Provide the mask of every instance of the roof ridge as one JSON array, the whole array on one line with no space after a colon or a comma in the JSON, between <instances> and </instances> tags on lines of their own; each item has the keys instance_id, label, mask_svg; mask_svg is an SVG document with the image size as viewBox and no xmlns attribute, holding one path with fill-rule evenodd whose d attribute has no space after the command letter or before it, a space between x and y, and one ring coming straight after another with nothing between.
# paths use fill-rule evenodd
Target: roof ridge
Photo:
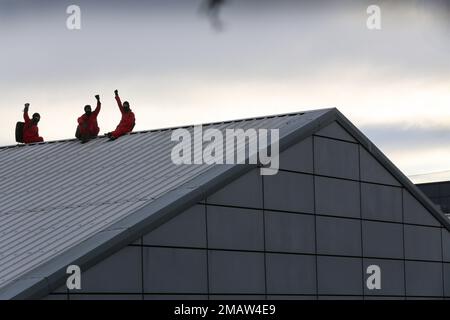
<instances>
[{"instance_id":1,"label":"roof ridge","mask_svg":"<svg viewBox=\"0 0 450 320\"><path fill-rule=\"evenodd\" d=\"M337 108L322 108L318 109L314 109L310 110L287 113L275 114L264 116L259 116L228 120L212 122L186 125L159 128L136 131L129 133L129 135L133 135L147 133L168 131L171 130L185 128L189 128L200 125L207 126L228 123L249 121L256 120L260 120L278 117L294 116L298 115L302 115L306 113L313 112L331 110ZM51 140L49 141L33 143L25 144L16 144L12 145L0 146L0 150L10 149L36 145L44 145L75 141L79 141L75 138L67 138L65 139ZM103 139L107 137L106 136L102 135L91 140Z\"/></svg>"}]
</instances>

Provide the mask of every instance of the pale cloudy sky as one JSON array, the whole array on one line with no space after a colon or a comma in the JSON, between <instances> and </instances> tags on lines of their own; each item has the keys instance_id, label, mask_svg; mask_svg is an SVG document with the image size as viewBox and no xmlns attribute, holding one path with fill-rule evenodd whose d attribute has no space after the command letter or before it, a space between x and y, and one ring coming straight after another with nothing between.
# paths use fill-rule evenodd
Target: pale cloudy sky
<instances>
[{"instance_id":1,"label":"pale cloudy sky","mask_svg":"<svg viewBox=\"0 0 450 320\"><path fill-rule=\"evenodd\" d=\"M337 107L367 135L407 175L450 170L450 1L349 1L229 0L220 13L225 25L223 32L216 31L199 9L201 0L105 1L0 0L0 89L0 145L14 144L14 124L20 119L24 102L31 102L31 112L41 112L40 132L46 140L73 138L77 119L85 104L94 104L93 94L101 94L104 106L99 119L102 134L114 128L120 117L113 100L113 89L119 89L123 98L129 100L137 117L136 130L140 130L330 107ZM81 7L82 30L70 31L66 28L66 7L75 3ZM381 30L368 30L366 26L367 8L371 3L381 7Z\"/></svg>"}]
</instances>

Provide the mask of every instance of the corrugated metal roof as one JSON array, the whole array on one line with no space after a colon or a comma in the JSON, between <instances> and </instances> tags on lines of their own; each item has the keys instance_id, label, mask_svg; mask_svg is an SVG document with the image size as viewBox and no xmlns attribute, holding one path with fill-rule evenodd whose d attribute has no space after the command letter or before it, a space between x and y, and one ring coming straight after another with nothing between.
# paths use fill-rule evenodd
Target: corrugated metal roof
<instances>
[{"instance_id":1,"label":"corrugated metal roof","mask_svg":"<svg viewBox=\"0 0 450 320\"><path fill-rule=\"evenodd\" d=\"M170 159L171 149L176 144L170 140L173 128L135 133L111 142L104 138L98 138L86 144L73 140L58 141L32 145L0 148L0 289L11 283L30 271L40 266L118 222L172 190L176 189L211 169L212 165L174 165ZM222 130L229 128L279 128L281 136L293 128L299 128L330 111L330 109L301 113L218 123L207 125Z\"/></svg>"}]
</instances>

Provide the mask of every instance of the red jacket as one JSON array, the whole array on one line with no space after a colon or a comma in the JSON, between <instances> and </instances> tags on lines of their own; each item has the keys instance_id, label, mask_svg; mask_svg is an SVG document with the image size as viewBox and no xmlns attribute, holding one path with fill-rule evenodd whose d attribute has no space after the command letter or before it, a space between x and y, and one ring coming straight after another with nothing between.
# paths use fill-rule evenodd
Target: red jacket
<instances>
[{"instance_id":1,"label":"red jacket","mask_svg":"<svg viewBox=\"0 0 450 320\"><path fill-rule=\"evenodd\" d=\"M97 121L97 117L101 109L101 104L98 100L96 109L88 116L84 114L78 118L78 122L81 135L82 134L88 134L94 136L98 135L100 129L99 129Z\"/></svg>"},{"instance_id":2,"label":"red jacket","mask_svg":"<svg viewBox=\"0 0 450 320\"><path fill-rule=\"evenodd\" d=\"M133 112L132 111L126 112L124 110L120 97L116 96L116 100L119 108L122 114L122 116L121 120L119 124L114 132L112 132L112 136L116 138L121 136L127 133L131 132L135 124L135 116Z\"/></svg>"},{"instance_id":3,"label":"red jacket","mask_svg":"<svg viewBox=\"0 0 450 320\"><path fill-rule=\"evenodd\" d=\"M28 112L24 112L24 115L23 115L25 123L23 131L23 142L26 143L42 142L43 138L39 136L39 133L38 126L33 123L29 117Z\"/></svg>"}]
</instances>

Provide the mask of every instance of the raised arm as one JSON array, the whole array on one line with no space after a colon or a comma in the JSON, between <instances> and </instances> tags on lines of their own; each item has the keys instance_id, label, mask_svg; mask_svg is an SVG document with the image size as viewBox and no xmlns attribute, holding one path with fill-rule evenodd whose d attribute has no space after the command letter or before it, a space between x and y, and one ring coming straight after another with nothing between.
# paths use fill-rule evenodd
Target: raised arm
<instances>
[{"instance_id":1,"label":"raised arm","mask_svg":"<svg viewBox=\"0 0 450 320\"><path fill-rule=\"evenodd\" d=\"M97 101L97 105L95 111L94 109L94 114L96 117L99 113L101 109L101 106L100 97L101 96L97 95L95 97Z\"/></svg>"},{"instance_id":2,"label":"raised arm","mask_svg":"<svg viewBox=\"0 0 450 320\"><path fill-rule=\"evenodd\" d=\"M29 107L29 103L26 103L25 105L23 116L25 123L29 123L31 121L28 114Z\"/></svg>"},{"instance_id":3,"label":"raised arm","mask_svg":"<svg viewBox=\"0 0 450 320\"><path fill-rule=\"evenodd\" d=\"M124 114L124 111L122 103L118 93L118 90L113 91L115 92L115 98L119 108L122 114L123 112Z\"/></svg>"}]
</instances>

